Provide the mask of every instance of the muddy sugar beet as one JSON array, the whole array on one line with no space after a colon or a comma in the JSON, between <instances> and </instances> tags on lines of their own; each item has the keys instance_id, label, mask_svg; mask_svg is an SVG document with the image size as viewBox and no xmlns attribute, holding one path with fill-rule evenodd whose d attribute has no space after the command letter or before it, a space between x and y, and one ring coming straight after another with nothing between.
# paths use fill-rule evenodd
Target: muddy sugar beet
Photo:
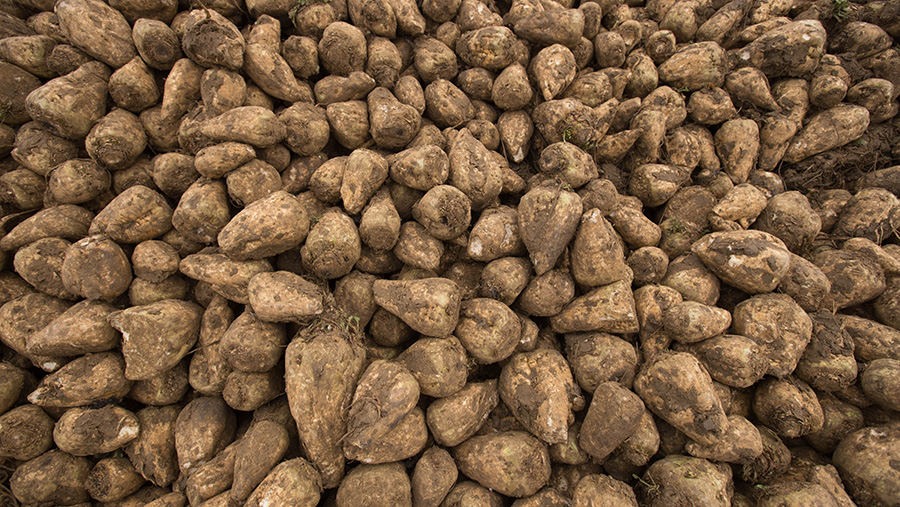
<instances>
[{"instance_id":1,"label":"muddy sugar beet","mask_svg":"<svg viewBox=\"0 0 900 507\"><path fill-rule=\"evenodd\" d=\"M779 0L254 0L191 2L168 0L1 0L0 5L0 439L1 497L25 506L489 506L899 505L900 403L900 102L900 1Z\"/></svg>"}]
</instances>

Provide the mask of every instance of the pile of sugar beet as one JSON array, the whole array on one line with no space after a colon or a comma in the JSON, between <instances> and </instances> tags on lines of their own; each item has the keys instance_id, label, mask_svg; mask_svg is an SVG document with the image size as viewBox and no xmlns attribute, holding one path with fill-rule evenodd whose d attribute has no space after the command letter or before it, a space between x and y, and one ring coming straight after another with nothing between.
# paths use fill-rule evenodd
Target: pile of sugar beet
<instances>
[{"instance_id":1,"label":"pile of sugar beet","mask_svg":"<svg viewBox=\"0 0 900 507\"><path fill-rule=\"evenodd\" d=\"M2 505L203 506L826 506L900 506L900 119L896 119L900 92L900 0L594 0L278 0L0 0L0 483ZM820 173L849 157L861 162L839 187L793 185L787 176Z\"/></svg>"}]
</instances>

